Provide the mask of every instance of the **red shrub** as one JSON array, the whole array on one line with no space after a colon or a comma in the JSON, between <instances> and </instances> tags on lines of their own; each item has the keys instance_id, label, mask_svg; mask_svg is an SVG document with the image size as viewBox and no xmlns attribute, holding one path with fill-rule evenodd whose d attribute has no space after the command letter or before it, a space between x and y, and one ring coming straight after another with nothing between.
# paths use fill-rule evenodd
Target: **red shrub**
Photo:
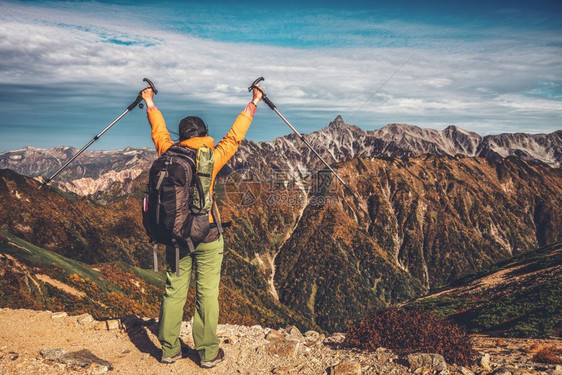
<instances>
[{"instance_id":1,"label":"red shrub","mask_svg":"<svg viewBox=\"0 0 562 375\"><path fill-rule=\"evenodd\" d=\"M464 329L452 322L438 317L431 312L417 309L390 309L383 312L372 314L363 319L359 324L351 328L346 335L345 343L351 346L373 351L380 347L392 349L401 354L405 354L417 352L436 353L443 355L448 362L453 362L459 365L470 365L474 358L474 352L469 335Z\"/></svg>"},{"instance_id":2,"label":"red shrub","mask_svg":"<svg viewBox=\"0 0 562 375\"><path fill-rule=\"evenodd\" d=\"M559 349L554 346L548 346L542 348L533 356L532 360L535 362L555 364L562 364L562 349Z\"/></svg>"}]
</instances>

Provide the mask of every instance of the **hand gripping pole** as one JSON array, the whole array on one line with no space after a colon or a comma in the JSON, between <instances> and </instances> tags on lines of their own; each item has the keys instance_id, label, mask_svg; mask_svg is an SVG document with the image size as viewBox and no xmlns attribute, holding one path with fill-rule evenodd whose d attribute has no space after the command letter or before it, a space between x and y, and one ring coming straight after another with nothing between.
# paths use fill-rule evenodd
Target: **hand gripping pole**
<instances>
[{"instance_id":1,"label":"hand gripping pole","mask_svg":"<svg viewBox=\"0 0 562 375\"><path fill-rule=\"evenodd\" d=\"M345 187L352 195L355 199L357 197L355 193L344 181L337 173L320 155L310 144L304 137L279 111L276 107L274 103L268 98L263 90L256 85L265 79L262 77L257 78L248 89L248 91L252 91L254 88L262 92L263 96L263 101L275 112L306 145L323 163Z\"/></svg>"}]
</instances>

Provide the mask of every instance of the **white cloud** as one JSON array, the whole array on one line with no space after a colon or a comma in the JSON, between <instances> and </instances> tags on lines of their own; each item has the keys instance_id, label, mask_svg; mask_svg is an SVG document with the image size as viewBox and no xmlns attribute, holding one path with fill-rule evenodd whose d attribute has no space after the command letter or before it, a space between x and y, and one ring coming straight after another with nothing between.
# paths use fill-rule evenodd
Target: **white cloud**
<instances>
[{"instance_id":1,"label":"white cloud","mask_svg":"<svg viewBox=\"0 0 562 375\"><path fill-rule=\"evenodd\" d=\"M66 8L52 10L31 6L5 4L0 20L0 66L4 84L31 84L56 85L79 82L85 83L82 90L100 92L109 84L138 89L144 76L152 78L163 92L182 94L185 89L193 99L203 103L210 102L236 106L245 103L248 98L247 87L255 77L264 76L270 97L287 110L302 111L308 109L351 116L411 54L413 59L361 110L363 119L368 115L390 117L407 115L411 118L419 117L418 123L434 123L437 118L446 123L487 124L503 122L508 126L518 121L523 127L526 118L542 118L547 132L560 127L561 100L525 96L541 82L559 80L562 75L561 47L545 47L547 41L561 41L557 36L513 34L479 42L457 40L440 43L430 39L449 33L458 34L463 30L425 26L417 28L429 40L427 47L407 48L377 48L369 47L300 49L245 43L216 42L166 30L132 17L123 18L116 12L100 18L95 4L84 12ZM397 30L392 22L379 25L364 25L364 29ZM401 25L401 33L412 35L416 33L416 25Z\"/></svg>"}]
</instances>

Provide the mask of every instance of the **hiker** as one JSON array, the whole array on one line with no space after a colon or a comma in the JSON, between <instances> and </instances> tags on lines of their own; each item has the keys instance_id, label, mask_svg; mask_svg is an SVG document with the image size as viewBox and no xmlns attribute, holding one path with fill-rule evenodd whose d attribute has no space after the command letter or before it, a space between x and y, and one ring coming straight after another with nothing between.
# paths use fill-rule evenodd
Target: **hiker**
<instances>
[{"instance_id":1,"label":"hiker","mask_svg":"<svg viewBox=\"0 0 562 375\"><path fill-rule=\"evenodd\" d=\"M188 248L180 248L180 257L175 271L168 266L165 292L161 305L158 337L162 347L161 363L173 363L182 357L179 335L193 265L196 271L196 309L193 321L193 340L201 361L201 367L211 368L224 359L224 351L219 346L220 341L216 334L219 314L219 305L218 300L221 265L223 257L223 238L217 225L211 225L211 230L203 242L197 245L192 253ZM251 123L258 104L262 99L264 93L254 87L252 100L238 116L226 136L215 146L214 141L208 134L207 126L201 118L193 116L184 117L179 123L180 146L196 149L205 146L213 150L213 158L214 164L211 185L211 190L218 172L234 154L244 137ZM151 128L151 134L157 151L160 156L174 144L167 129L162 115L153 102L153 90L149 86L140 93L146 104L147 115ZM174 265L174 247L166 246L166 257L168 265ZM209 214L210 223L221 222L215 209L216 214Z\"/></svg>"}]
</instances>

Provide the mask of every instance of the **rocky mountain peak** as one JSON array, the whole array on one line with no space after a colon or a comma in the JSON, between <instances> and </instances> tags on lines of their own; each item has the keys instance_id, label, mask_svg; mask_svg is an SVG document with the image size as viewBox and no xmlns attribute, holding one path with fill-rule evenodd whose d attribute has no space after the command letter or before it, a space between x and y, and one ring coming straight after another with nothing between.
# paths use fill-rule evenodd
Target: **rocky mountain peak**
<instances>
[{"instance_id":1,"label":"rocky mountain peak","mask_svg":"<svg viewBox=\"0 0 562 375\"><path fill-rule=\"evenodd\" d=\"M448 125L443 131L443 132L448 133L459 133L476 136L480 136L478 134L474 132L468 131L459 127L455 125Z\"/></svg>"},{"instance_id":2,"label":"rocky mountain peak","mask_svg":"<svg viewBox=\"0 0 562 375\"><path fill-rule=\"evenodd\" d=\"M315 133L328 131L330 133L334 133L334 132L338 133L352 131L363 133L364 133L364 131L358 127L356 126L345 123L345 122L342 116L338 115L332 122L330 122L328 126Z\"/></svg>"},{"instance_id":3,"label":"rocky mountain peak","mask_svg":"<svg viewBox=\"0 0 562 375\"><path fill-rule=\"evenodd\" d=\"M406 133L420 133L423 131L420 127L413 125L404 124L398 123L391 123L375 131L381 134L389 134L396 135Z\"/></svg>"},{"instance_id":4,"label":"rocky mountain peak","mask_svg":"<svg viewBox=\"0 0 562 375\"><path fill-rule=\"evenodd\" d=\"M341 115L337 115L335 119L330 124L330 125L334 124L335 125L344 125L345 123L342 116Z\"/></svg>"},{"instance_id":5,"label":"rocky mountain peak","mask_svg":"<svg viewBox=\"0 0 562 375\"><path fill-rule=\"evenodd\" d=\"M325 140L329 141L331 139L335 139L343 137L348 137L352 134L354 139L350 140L352 141L365 136L366 132L360 128L354 125L346 124L342 116L338 115L328 126L320 130L310 134L311 137L315 134L324 134L329 138ZM322 147L325 145L320 145L318 146Z\"/></svg>"}]
</instances>

